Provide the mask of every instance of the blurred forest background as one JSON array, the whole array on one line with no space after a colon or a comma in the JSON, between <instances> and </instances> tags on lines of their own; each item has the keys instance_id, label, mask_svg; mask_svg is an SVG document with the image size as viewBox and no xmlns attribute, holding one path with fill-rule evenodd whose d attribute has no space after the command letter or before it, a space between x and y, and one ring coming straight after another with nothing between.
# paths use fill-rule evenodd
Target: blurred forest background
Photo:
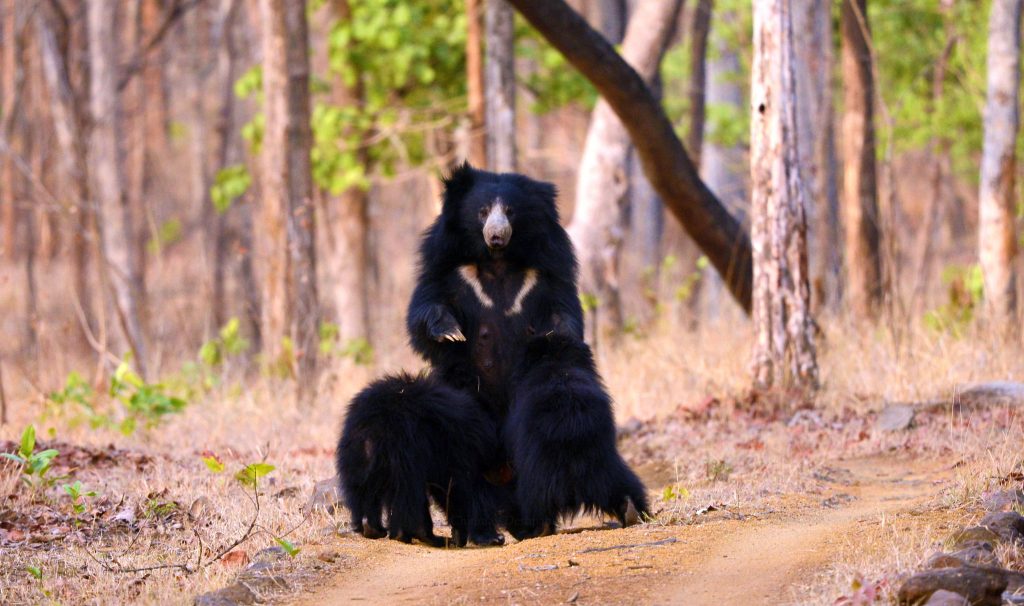
<instances>
[{"instance_id":1,"label":"blurred forest background","mask_svg":"<svg viewBox=\"0 0 1024 606\"><path fill-rule=\"evenodd\" d=\"M117 371L141 384L174 375L188 384L212 380L208 369L226 366L277 376L300 376L326 364L415 365L406 346L403 316L413 282L418 236L439 209L439 177L467 157L478 166L517 171L558 184L562 216L579 250L590 339L608 348L631 336L745 322L742 288L715 270L739 262L693 242L712 200L749 233L752 34L751 1L570 0L571 7L627 58L658 99L703 183L678 170L652 187L640 159L660 156L654 137L637 150L592 83L507 3L481 0L261 0L1 0L0 25L0 365L10 393L28 385L41 392L104 381ZM984 243L1003 247L992 272L1006 271L1013 293L1021 199L1012 186L1021 164L1002 164L1009 194L996 201L1010 216L1008 237L978 236L990 3L967 0L843 1L809 0L792 16L800 172L807 188L809 284L817 323L872 321L892 331L922 330L956 334L970 327L985 298ZM1013 296L988 294L1014 315Z\"/></svg>"}]
</instances>

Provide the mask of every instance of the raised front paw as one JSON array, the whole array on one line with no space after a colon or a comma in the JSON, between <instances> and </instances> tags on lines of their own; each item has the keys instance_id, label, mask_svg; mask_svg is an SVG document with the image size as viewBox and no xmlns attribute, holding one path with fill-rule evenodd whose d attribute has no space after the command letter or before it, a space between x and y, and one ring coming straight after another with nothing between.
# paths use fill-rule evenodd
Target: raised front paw
<instances>
[{"instance_id":1,"label":"raised front paw","mask_svg":"<svg viewBox=\"0 0 1024 606\"><path fill-rule=\"evenodd\" d=\"M434 340L440 342L448 341L455 342L467 341L457 321L447 310L438 307L428 320L427 325L428 334Z\"/></svg>"}]
</instances>

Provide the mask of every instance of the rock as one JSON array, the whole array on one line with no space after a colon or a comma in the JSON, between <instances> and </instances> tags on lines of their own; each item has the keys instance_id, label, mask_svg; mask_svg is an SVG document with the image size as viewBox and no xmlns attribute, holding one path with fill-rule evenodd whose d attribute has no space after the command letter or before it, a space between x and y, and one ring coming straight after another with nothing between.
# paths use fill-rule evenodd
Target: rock
<instances>
[{"instance_id":1,"label":"rock","mask_svg":"<svg viewBox=\"0 0 1024 606\"><path fill-rule=\"evenodd\" d=\"M1008 581L1008 571L997 568L964 566L957 568L948 568L923 572L911 577L900 587L897 598L900 605L912 606L925 603L936 591L943 590L960 594L974 606L1001 606L1002 593L1006 590Z\"/></svg>"},{"instance_id":2,"label":"rock","mask_svg":"<svg viewBox=\"0 0 1024 606\"><path fill-rule=\"evenodd\" d=\"M997 512L986 515L979 523L980 526L984 527L997 534L999 538L1008 543L1015 544L1024 544L1024 516L1016 512Z\"/></svg>"},{"instance_id":3,"label":"rock","mask_svg":"<svg viewBox=\"0 0 1024 606\"><path fill-rule=\"evenodd\" d=\"M341 557L341 555L339 552L332 550L322 551L315 556L321 561L328 563L333 563Z\"/></svg>"},{"instance_id":4,"label":"rock","mask_svg":"<svg viewBox=\"0 0 1024 606\"><path fill-rule=\"evenodd\" d=\"M260 602L260 598L248 587L240 583L236 583L232 585L219 590L203 594L195 598L194 602L194 606L231 606L255 604Z\"/></svg>"},{"instance_id":5,"label":"rock","mask_svg":"<svg viewBox=\"0 0 1024 606\"><path fill-rule=\"evenodd\" d=\"M308 513L319 510L324 511L329 514L333 514L336 508L343 505L343 501L340 489L340 481L337 475L329 479L320 481L315 484L310 497L303 509L303 511Z\"/></svg>"},{"instance_id":6,"label":"rock","mask_svg":"<svg viewBox=\"0 0 1024 606\"><path fill-rule=\"evenodd\" d=\"M915 410L910 406L902 404L889 404L880 412L874 426L881 431L902 431L910 428L913 422L915 415Z\"/></svg>"},{"instance_id":7,"label":"rock","mask_svg":"<svg viewBox=\"0 0 1024 606\"><path fill-rule=\"evenodd\" d=\"M287 553L281 546L272 546L260 550L253 556L252 560L256 562L271 562L282 559Z\"/></svg>"},{"instance_id":8,"label":"rock","mask_svg":"<svg viewBox=\"0 0 1024 606\"><path fill-rule=\"evenodd\" d=\"M970 602L961 594L945 590L938 590L932 594L924 604L924 606L970 606Z\"/></svg>"},{"instance_id":9,"label":"rock","mask_svg":"<svg viewBox=\"0 0 1024 606\"><path fill-rule=\"evenodd\" d=\"M961 407L1008 406L1024 406L1024 383L1001 381L996 381L971 385L958 394L957 400Z\"/></svg>"},{"instance_id":10,"label":"rock","mask_svg":"<svg viewBox=\"0 0 1024 606\"><path fill-rule=\"evenodd\" d=\"M976 566L983 566L1000 567L1001 563L995 554L993 546L989 543L975 543L952 553L950 555L965 562L966 564Z\"/></svg>"},{"instance_id":11,"label":"rock","mask_svg":"<svg viewBox=\"0 0 1024 606\"><path fill-rule=\"evenodd\" d=\"M962 549L984 543L996 543L1000 540L1000 536L995 532L987 528L980 526L974 526L959 530L951 535L947 541L947 543L951 549Z\"/></svg>"},{"instance_id":12,"label":"rock","mask_svg":"<svg viewBox=\"0 0 1024 606\"><path fill-rule=\"evenodd\" d=\"M205 516L205 515L211 508L211 500L205 496L201 496L191 503L188 513L188 518L192 521L198 521Z\"/></svg>"},{"instance_id":13,"label":"rock","mask_svg":"<svg viewBox=\"0 0 1024 606\"><path fill-rule=\"evenodd\" d=\"M926 569L932 570L961 567L969 563L951 554L938 552L929 557L925 565Z\"/></svg>"},{"instance_id":14,"label":"rock","mask_svg":"<svg viewBox=\"0 0 1024 606\"><path fill-rule=\"evenodd\" d=\"M1024 490L1017 489L1015 490L1006 490L987 493L982 499L984 507L991 512L1002 512L1014 510L1016 508L1024 508Z\"/></svg>"}]
</instances>

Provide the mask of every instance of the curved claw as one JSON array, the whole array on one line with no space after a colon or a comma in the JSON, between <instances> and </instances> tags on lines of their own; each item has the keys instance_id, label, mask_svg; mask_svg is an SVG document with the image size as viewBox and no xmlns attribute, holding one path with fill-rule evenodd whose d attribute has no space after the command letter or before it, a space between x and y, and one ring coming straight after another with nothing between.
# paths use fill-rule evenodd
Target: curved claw
<instances>
[{"instance_id":1,"label":"curved claw","mask_svg":"<svg viewBox=\"0 0 1024 606\"><path fill-rule=\"evenodd\" d=\"M466 341L466 338L459 327L456 326L451 330L436 337L436 340L440 341L461 342Z\"/></svg>"}]
</instances>

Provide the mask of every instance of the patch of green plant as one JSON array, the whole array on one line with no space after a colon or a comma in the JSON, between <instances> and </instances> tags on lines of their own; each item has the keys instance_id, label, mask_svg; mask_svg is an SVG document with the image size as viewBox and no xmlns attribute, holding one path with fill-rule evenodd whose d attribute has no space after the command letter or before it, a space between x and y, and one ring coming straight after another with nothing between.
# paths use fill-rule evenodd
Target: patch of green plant
<instances>
[{"instance_id":1,"label":"patch of green plant","mask_svg":"<svg viewBox=\"0 0 1024 606\"><path fill-rule=\"evenodd\" d=\"M240 320L236 317L232 317L219 331L218 336L204 343L199 350L199 359L208 367L215 368L220 366L229 358L240 355L248 350L250 345L248 340L243 337L240 332Z\"/></svg>"},{"instance_id":2,"label":"patch of green plant","mask_svg":"<svg viewBox=\"0 0 1024 606\"><path fill-rule=\"evenodd\" d=\"M147 500L144 510L144 517L151 518L165 518L171 515L180 509L180 504L173 501L165 501L155 498L151 498Z\"/></svg>"},{"instance_id":3,"label":"patch of green plant","mask_svg":"<svg viewBox=\"0 0 1024 606\"><path fill-rule=\"evenodd\" d=\"M15 462L22 466L21 480L30 488L47 487L51 486L61 478L48 478L47 473L50 469L54 458L59 455L59 451L50 448L36 453L36 431L34 425L29 425L23 430L17 453L0 453L2 457Z\"/></svg>"},{"instance_id":4,"label":"patch of green plant","mask_svg":"<svg viewBox=\"0 0 1024 606\"><path fill-rule=\"evenodd\" d=\"M690 498L691 494L687 488L676 484L667 486L663 489L661 497L664 502L669 502L677 500L686 500Z\"/></svg>"},{"instance_id":5,"label":"patch of green plant","mask_svg":"<svg viewBox=\"0 0 1024 606\"><path fill-rule=\"evenodd\" d=\"M175 218L162 222L156 233L147 243L147 251L155 255L160 253L163 248L180 240L182 236L182 224L180 220Z\"/></svg>"},{"instance_id":6,"label":"patch of green plant","mask_svg":"<svg viewBox=\"0 0 1024 606\"><path fill-rule=\"evenodd\" d=\"M235 164L222 168L217 171L214 181L210 188L211 202L218 213L222 214L226 212L235 200L245 194L252 182L252 176L245 164Z\"/></svg>"},{"instance_id":7,"label":"patch of green plant","mask_svg":"<svg viewBox=\"0 0 1024 606\"><path fill-rule=\"evenodd\" d=\"M249 487L255 490L258 486L258 482L260 478L265 476L275 470L275 466L270 464L261 462L248 464L235 474L235 479L245 486Z\"/></svg>"},{"instance_id":8,"label":"patch of green plant","mask_svg":"<svg viewBox=\"0 0 1024 606\"><path fill-rule=\"evenodd\" d=\"M76 514L80 515L85 512L86 508L85 499L96 497L97 491L85 491L81 482L76 480L73 484L64 484L62 487L63 491L68 495L71 500L73 510Z\"/></svg>"},{"instance_id":9,"label":"patch of green plant","mask_svg":"<svg viewBox=\"0 0 1024 606\"><path fill-rule=\"evenodd\" d=\"M200 457L210 472L217 474L222 473L226 468L216 455L211 454L206 456Z\"/></svg>"},{"instance_id":10,"label":"patch of green plant","mask_svg":"<svg viewBox=\"0 0 1024 606\"><path fill-rule=\"evenodd\" d=\"M583 292L581 291L579 295L581 306L584 312L584 313L594 312L600 305L600 301L596 294L588 292Z\"/></svg>"},{"instance_id":11,"label":"patch of green plant","mask_svg":"<svg viewBox=\"0 0 1024 606\"><path fill-rule=\"evenodd\" d=\"M187 404L185 400L170 394L164 383L148 383L132 370L125 360L116 369L111 379L109 394L124 406L126 415L118 427L126 435L130 435L141 421L148 428L152 428L168 415L182 412Z\"/></svg>"},{"instance_id":12,"label":"patch of green plant","mask_svg":"<svg viewBox=\"0 0 1024 606\"><path fill-rule=\"evenodd\" d=\"M700 282L710 264L707 256L701 255L696 262L695 269L689 274L683 278L682 282L676 290L675 295L675 299L679 302L686 302L692 297L696 287Z\"/></svg>"},{"instance_id":13,"label":"patch of green plant","mask_svg":"<svg viewBox=\"0 0 1024 606\"><path fill-rule=\"evenodd\" d=\"M275 540L280 547L285 551L288 556L294 557L300 553L301 549L295 546L294 544L283 537L275 537Z\"/></svg>"},{"instance_id":14,"label":"patch of green plant","mask_svg":"<svg viewBox=\"0 0 1024 606\"><path fill-rule=\"evenodd\" d=\"M942 279L947 288L948 298L947 302L935 309L928 311L923 318L925 326L938 332L944 332L960 338L966 329L972 322L984 296L984 281L980 265L974 264L967 266L952 265L944 269Z\"/></svg>"}]
</instances>

